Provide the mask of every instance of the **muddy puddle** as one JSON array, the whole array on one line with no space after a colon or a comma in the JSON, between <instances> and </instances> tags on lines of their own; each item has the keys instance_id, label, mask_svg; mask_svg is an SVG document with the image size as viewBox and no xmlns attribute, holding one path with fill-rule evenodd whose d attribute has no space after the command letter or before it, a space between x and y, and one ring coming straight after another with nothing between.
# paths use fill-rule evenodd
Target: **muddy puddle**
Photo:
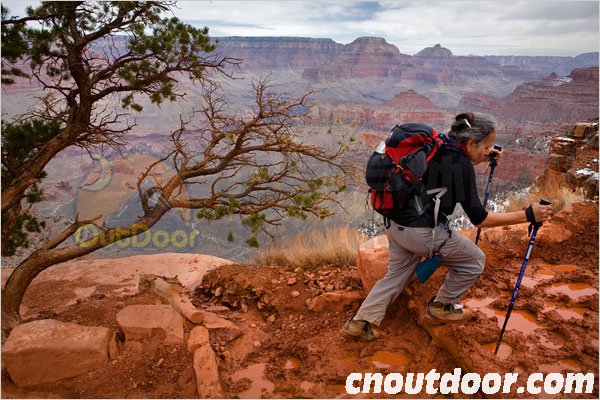
<instances>
[{"instance_id":1,"label":"muddy puddle","mask_svg":"<svg viewBox=\"0 0 600 400\"><path fill-rule=\"evenodd\" d=\"M593 313L592 309L581 307L570 307L559 305L551 301L545 302L543 312L549 312L553 310L557 312L563 319L567 320L572 319L581 320L585 318L587 313Z\"/></svg>"},{"instance_id":2,"label":"muddy puddle","mask_svg":"<svg viewBox=\"0 0 600 400\"><path fill-rule=\"evenodd\" d=\"M272 393L274 389L274 384L265 378L265 371L266 363L258 363L250 365L244 369L236 372L233 376L233 381L244 379L250 382L249 387L241 392L237 393L237 397L245 399L258 398L264 397L263 395Z\"/></svg>"},{"instance_id":3,"label":"muddy puddle","mask_svg":"<svg viewBox=\"0 0 600 400\"><path fill-rule=\"evenodd\" d=\"M409 358L405 354L400 352L396 352L380 351L373 355L370 359L374 366L378 368L392 369L395 371L401 370L407 366L409 362Z\"/></svg>"},{"instance_id":4,"label":"muddy puddle","mask_svg":"<svg viewBox=\"0 0 600 400\"><path fill-rule=\"evenodd\" d=\"M501 344L496 355L500 360L505 360L509 358L512 353L512 348L508 345L504 343L501 343ZM492 342L494 343L488 343L483 346L485 349L493 354L495 351L496 346L496 342Z\"/></svg>"},{"instance_id":5,"label":"muddy puddle","mask_svg":"<svg viewBox=\"0 0 600 400\"><path fill-rule=\"evenodd\" d=\"M549 364L544 364L539 366L541 372L546 373L559 373L565 371L574 372L581 371L581 363L574 359L562 359L555 363Z\"/></svg>"},{"instance_id":6,"label":"muddy puddle","mask_svg":"<svg viewBox=\"0 0 600 400\"><path fill-rule=\"evenodd\" d=\"M553 284L548 289L548 293L555 294L563 294L568 296L576 301L580 298L585 296L589 296L597 293L597 290L593 288L590 284L579 282L558 282Z\"/></svg>"},{"instance_id":7,"label":"muddy puddle","mask_svg":"<svg viewBox=\"0 0 600 400\"><path fill-rule=\"evenodd\" d=\"M571 307L569 308L557 308L556 311L565 319L582 319L584 318L586 313L592 312L591 310L586 308Z\"/></svg>"},{"instance_id":8,"label":"muddy puddle","mask_svg":"<svg viewBox=\"0 0 600 400\"><path fill-rule=\"evenodd\" d=\"M549 270L545 270L543 269L536 272L532 272L523 276L521 283L523 286L532 287L532 288L542 282L553 278L556 274L556 272Z\"/></svg>"},{"instance_id":9,"label":"muddy puddle","mask_svg":"<svg viewBox=\"0 0 600 400\"><path fill-rule=\"evenodd\" d=\"M517 310L513 309L508 323L506 329L509 330L516 330L526 334L532 334L539 326L537 322L537 317L532 313L526 310ZM497 323L500 328L502 328L507 310L500 310L492 308L488 306L496 300L492 298L486 298L482 299L471 299L466 301L465 304L470 308L482 312L486 317L490 318L497 317Z\"/></svg>"},{"instance_id":10,"label":"muddy puddle","mask_svg":"<svg viewBox=\"0 0 600 400\"><path fill-rule=\"evenodd\" d=\"M573 272L577 270L579 268L575 265L547 265L546 268L551 271L566 272Z\"/></svg>"}]
</instances>

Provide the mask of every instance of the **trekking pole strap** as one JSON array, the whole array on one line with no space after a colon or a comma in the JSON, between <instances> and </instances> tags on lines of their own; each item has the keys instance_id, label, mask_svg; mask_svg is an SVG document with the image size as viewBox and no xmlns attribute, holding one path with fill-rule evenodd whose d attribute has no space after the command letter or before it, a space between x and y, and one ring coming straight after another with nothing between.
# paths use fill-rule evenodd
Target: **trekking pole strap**
<instances>
[{"instance_id":1,"label":"trekking pole strap","mask_svg":"<svg viewBox=\"0 0 600 400\"><path fill-rule=\"evenodd\" d=\"M542 225L542 223L536 221L533 209L533 205L529 205L525 210L526 217L528 222L530 222L530 224L528 228L528 235L531 236L534 229L539 229Z\"/></svg>"},{"instance_id":2,"label":"trekking pole strap","mask_svg":"<svg viewBox=\"0 0 600 400\"><path fill-rule=\"evenodd\" d=\"M428 195L435 194L432 199L435 205L434 208L434 226L432 232L432 243L431 248L430 257L433 257L434 252L435 238L435 230L438 224L438 216L441 204L441 197L449 190L445 187L440 187L442 188L437 188L428 190L427 193Z\"/></svg>"}]
</instances>

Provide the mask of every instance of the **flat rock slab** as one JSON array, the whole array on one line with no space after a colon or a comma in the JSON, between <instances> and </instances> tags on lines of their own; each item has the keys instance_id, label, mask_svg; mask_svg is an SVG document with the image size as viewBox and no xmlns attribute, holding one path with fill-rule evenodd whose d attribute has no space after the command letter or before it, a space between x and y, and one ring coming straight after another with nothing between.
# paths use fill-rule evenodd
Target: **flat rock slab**
<instances>
[{"instance_id":1,"label":"flat rock slab","mask_svg":"<svg viewBox=\"0 0 600 400\"><path fill-rule=\"evenodd\" d=\"M130 341L133 340L140 341L154 337L164 335L162 342L166 344L179 344L184 342L183 318L169 305L132 305L124 308L117 314L116 318L119 326L125 335L126 340Z\"/></svg>"},{"instance_id":2,"label":"flat rock slab","mask_svg":"<svg viewBox=\"0 0 600 400\"><path fill-rule=\"evenodd\" d=\"M214 313L202 310L201 312L203 319L202 325L209 329L230 329L237 328L235 324L218 315L214 314Z\"/></svg>"},{"instance_id":3,"label":"flat rock slab","mask_svg":"<svg viewBox=\"0 0 600 400\"><path fill-rule=\"evenodd\" d=\"M106 365L109 360L109 355L116 351L115 335L113 330L105 327L97 327L83 326L72 323L66 323L50 319L45 319L19 325L12 331L2 351L2 360L15 384L22 387L54 382L86 373Z\"/></svg>"},{"instance_id":4,"label":"flat rock slab","mask_svg":"<svg viewBox=\"0 0 600 400\"><path fill-rule=\"evenodd\" d=\"M164 253L152 255L142 255L122 258L72 261L52 266L40 273L32 282L24 297L21 309L21 316L25 319L34 318L41 312L60 312L73 305L79 300L84 300L95 293L118 297L132 295L138 292L138 285L140 276L150 274L168 277L177 277L186 290L193 291L208 271L225 264L231 264L231 261L209 255L182 253ZM45 301L41 302L34 297L36 286L42 290L51 287L62 294L49 302ZM12 270L8 269L2 269L2 286L5 282Z\"/></svg>"}]
</instances>

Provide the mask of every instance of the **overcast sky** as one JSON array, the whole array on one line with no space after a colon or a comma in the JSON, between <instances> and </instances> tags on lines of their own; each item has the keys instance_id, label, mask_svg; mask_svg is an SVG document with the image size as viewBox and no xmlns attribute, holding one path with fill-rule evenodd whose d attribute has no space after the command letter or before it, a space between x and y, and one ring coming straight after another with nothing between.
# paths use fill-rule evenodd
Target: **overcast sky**
<instances>
[{"instance_id":1,"label":"overcast sky","mask_svg":"<svg viewBox=\"0 0 600 400\"><path fill-rule=\"evenodd\" d=\"M361 36L378 36L397 46L402 53L412 55L426 47L439 43L457 55L556 55L571 56L599 50L599 1L341 1L247 1L201 0L197 1L179 1L175 14L184 21L199 27L208 26L210 36L282 36L330 38L340 43L346 44ZM33 2L3 1L16 15L24 4L37 4Z\"/></svg>"}]
</instances>

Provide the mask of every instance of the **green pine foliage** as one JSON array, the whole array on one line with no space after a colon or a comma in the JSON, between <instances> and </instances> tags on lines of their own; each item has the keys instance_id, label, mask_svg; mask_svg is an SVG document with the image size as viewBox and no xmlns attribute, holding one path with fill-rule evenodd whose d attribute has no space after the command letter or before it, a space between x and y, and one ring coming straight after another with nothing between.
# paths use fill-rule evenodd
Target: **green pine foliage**
<instances>
[{"instance_id":1,"label":"green pine foliage","mask_svg":"<svg viewBox=\"0 0 600 400\"><path fill-rule=\"evenodd\" d=\"M27 164L40 150L49 141L60 133L61 129L61 125L59 121L54 120L50 121L46 121L39 119L32 119L16 123L9 123L2 121L1 137L2 145L1 153L2 155L2 170L1 181L3 187L9 185L22 174ZM38 177L39 180L44 177Z\"/></svg>"},{"instance_id":2,"label":"green pine foliage","mask_svg":"<svg viewBox=\"0 0 600 400\"><path fill-rule=\"evenodd\" d=\"M29 247L28 234L41 231L45 224L29 212L28 204L39 202L44 198L38 182L46 176L43 171L34 176L27 176L37 161L36 157L48 150L45 146L52 141L54 153L72 145L89 148L101 143L115 144L110 136L112 129L109 124L94 125L94 121L104 121L102 116L94 115L93 104L109 96L119 95L124 108L139 112L143 110L135 96L145 95L155 104L175 100L183 94L178 92L177 80L183 72L193 81L201 80L207 67L220 67L218 60L207 55L215 49L208 35L208 28L197 29L167 14L175 2L147 2L123 1L119 2L44 2L36 7L27 7L24 17L13 17L6 7L2 5L2 85L11 85L16 78L29 76L47 84L45 92L54 92L56 99L63 98L61 105L44 113L46 119L25 118L13 123L2 122L2 188L33 179L39 181L26 188L22 195L22 200L2 212L2 255L13 255L18 247ZM227 210L219 209L214 211L213 219L225 214ZM89 133L98 131L98 137Z\"/></svg>"},{"instance_id":3,"label":"green pine foliage","mask_svg":"<svg viewBox=\"0 0 600 400\"><path fill-rule=\"evenodd\" d=\"M35 156L41 148L51 139L60 133L61 129L60 124L56 121L49 122L38 119L31 120L15 123L2 122L1 138L2 142L2 151L1 182L3 187L12 184L22 173L30 158ZM46 224L28 211L22 211L20 203L16 208L8 210L2 213L2 236L1 255L6 256L13 256L19 247L29 248L29 233L41 233ZM25 205L39 202L43 200L43 192L38 183L30 186L26 192L24 198ZM38 182L47 176L43 170L36 178Z\"/></svg>"}]
</instances>

